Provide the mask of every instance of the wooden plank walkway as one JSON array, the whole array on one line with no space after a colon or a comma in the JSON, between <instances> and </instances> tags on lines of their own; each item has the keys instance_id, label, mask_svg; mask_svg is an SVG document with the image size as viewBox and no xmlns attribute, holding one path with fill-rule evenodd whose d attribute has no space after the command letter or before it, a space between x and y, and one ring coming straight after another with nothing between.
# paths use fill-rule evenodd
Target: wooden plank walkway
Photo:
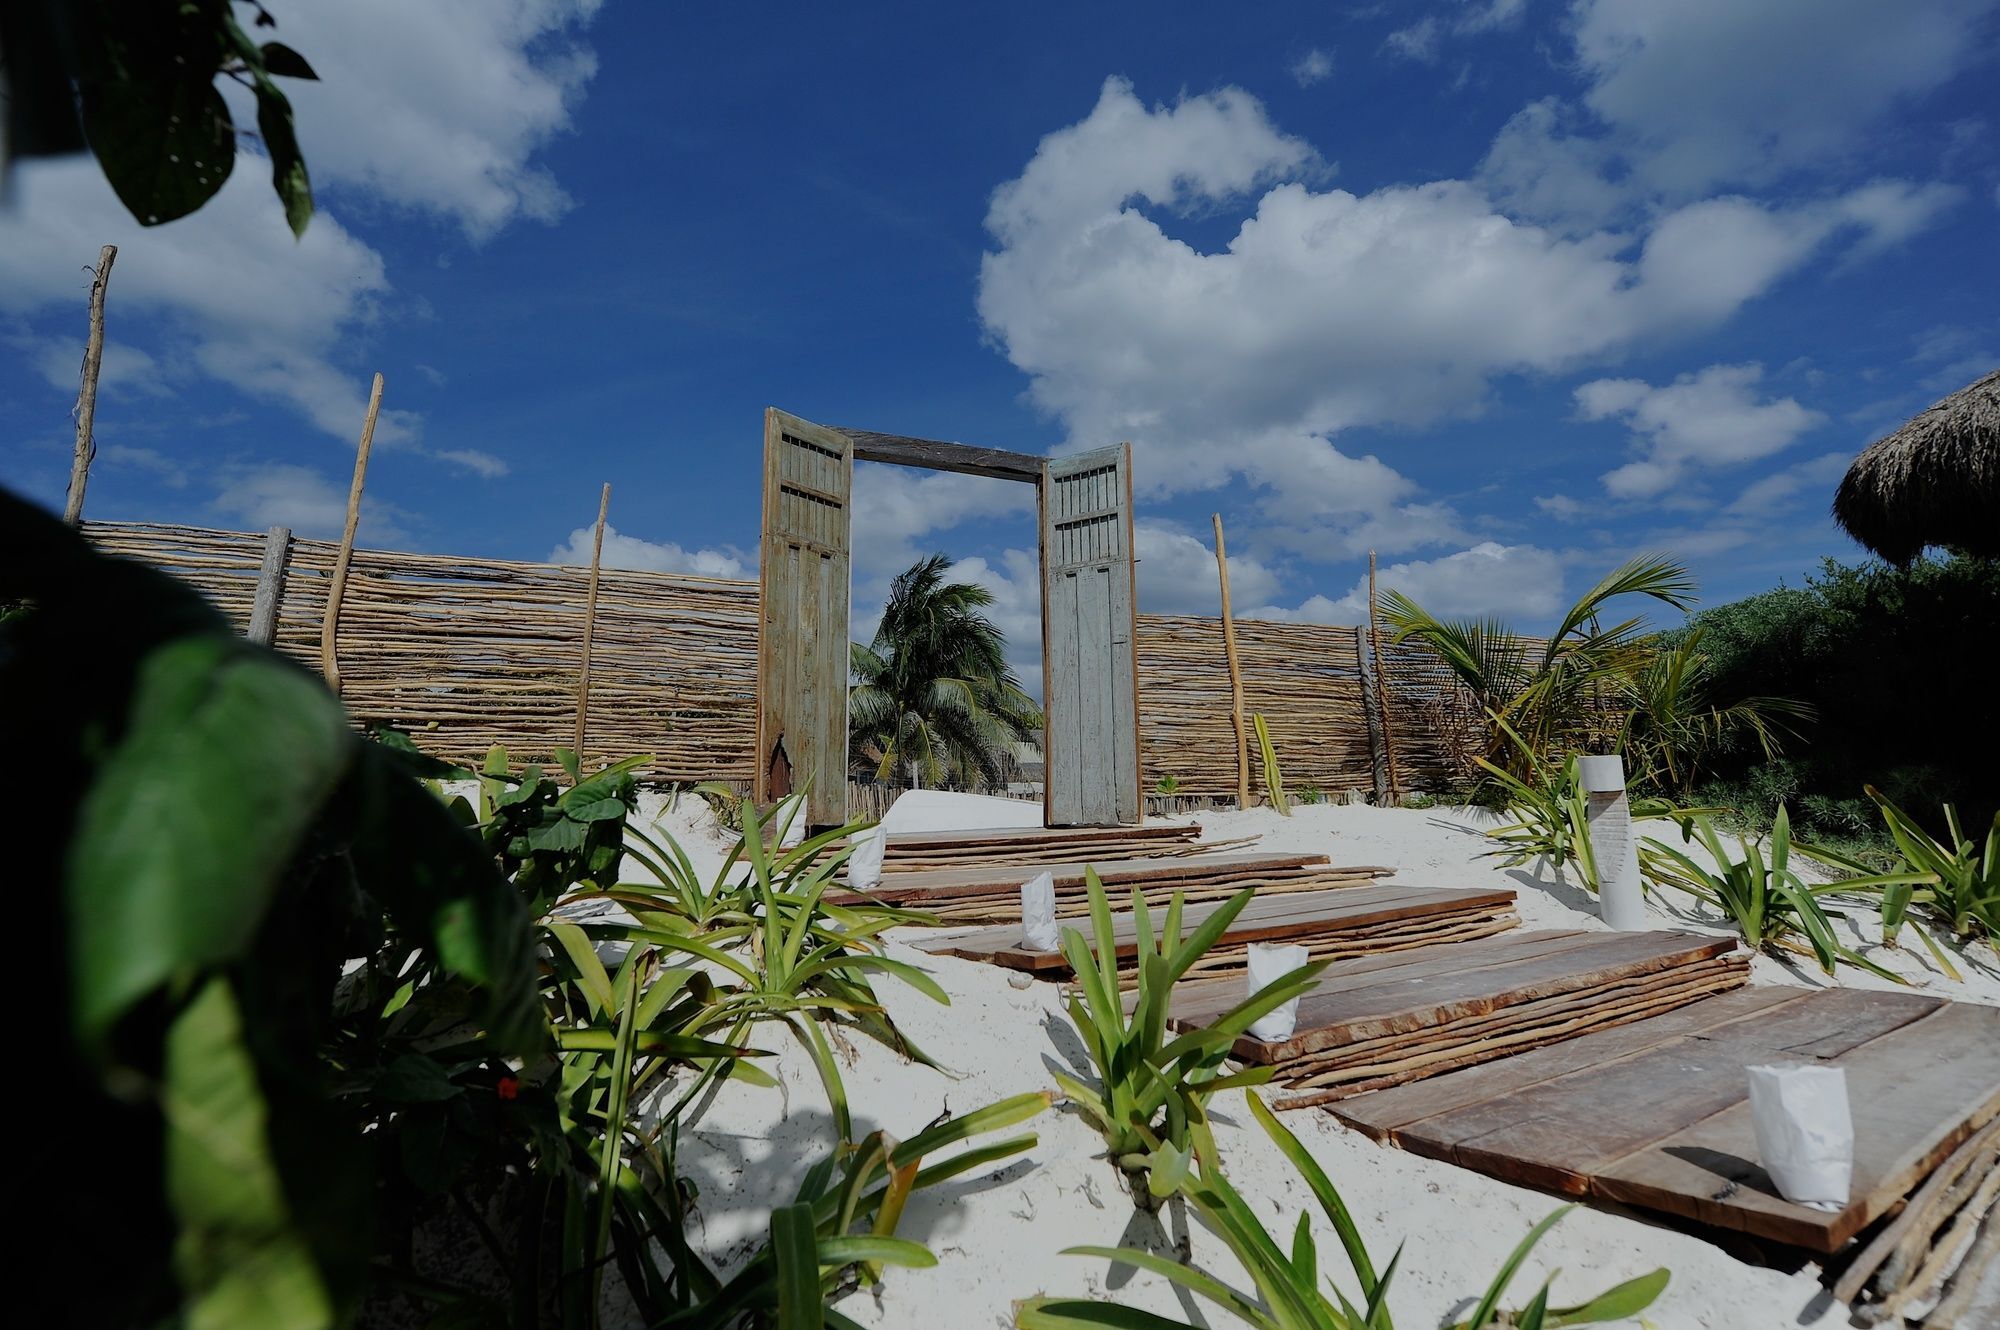
<instances>
[{"instance_id":1,"label":"wooden plank walkway","mask_svg":"<svg viewBox=\"0 0 2000 1330\"><path fill-rule=\"evenodd\" d=\"M1156 823L1134 827L1004 828L948 832L891 833L886 842L883 869L885 873L916 872L955 867L1041 865L1086 861L1189 856L1236 850L1255 843L1255 836L1209 842L1198 840L1201 828L1194 824Z\"/></svg>"},{"instance_id":2,"label":"wooden plank walkway","mask_svg":"<svg viewBox=\"0 0 2000 1330\"><path fill-rule=\"evenodd\" d=\"M1291 1092L1277 1104L1286 1108L1321 1103L1497 1059L1594 1030L1639 1020L1746 983L1749 964L1732 939L1671 932L1563 932L1525 932L1375 956L1337 965L1301 998L1296 1033L1282 1042L1240 1037L1233 1052L1241 1061L1278 1066L1278 1083ZM1215 981L1184 986L1172 1002L1169 1021L1179 1030L1211 1022L1241 999L1240 983Z\"/></svg>"},{"instance_id":3,"label":"wooden plank walkway","mask_svg":"<svg viewBox=\"0 0 2000 1330\"><path fill-rule=\"evenodd\" d=\"M1305 892L1287 892L1255 897L1189 972L1189 979L1243 972L1250 943L1287 941L1305 943L1313 960L1359 956L1494 935L1518 926L1512 890L1466 890L1380 884ZM1062 953L1029 951L1020 945L1021 929L1016 922L920 941L922 949L1057 978L1071 971ZM1113 931L1120 962L1129 962L1138 954L1134 915L1129 911L1113 914ZM1223 902L1186 906L1182 921L1183 935L1200 926ZM1148 903L1153 929L1160 928L1166 904L1151 898Z\"/></svg>"},{"instance_id":4,"label":"wooden plank walkway","mask_svg":"<svg viewBox=\"0 0 2000 1330\"><path fill-rule=\"evenodd\" d=\"M1395 871L1386 867L1332 865L1322 854L1227 854L1182 858L1145 858L1107 861L1091 864L1113 898L1136 887L1164 904L1170 892L1180 891L1189 903L1222 900L1249 886L1270 894L1364 885ZM945 924L1005 923L1019 919L1019 887L1036 872L1047 871L1054 877L1058 917L1082 917L1089 912L1084 863L1043 864L1033 868L976 866L887 875L873 891L828 893L832 903L855 903L870 900L931 913Z\"/></svg>"},{"instance_id":5,"label":"wooden plank walkway","mask_svg":"<svg viewBox=\"0 0 2000 1330\"><path fill-rule=\"evenodd\" d=\"M1946 1155L2000 1112L2000 1009L1907 993L1773 987L1739 989L1662 1015L1430 1080L1342 1100L1331 1110L1343 1121L1377 1138L1513 1182L1631 1204L1821 1252L1832 1252L1890 1210ZM1846 1068L1857 1143L1851 1202L1840 1212L1822 1212L1783 1201L1758 1164L1748 1108L1746 1066L1775 1061L1825 1061Z\"/></svg>"}]
</instances>

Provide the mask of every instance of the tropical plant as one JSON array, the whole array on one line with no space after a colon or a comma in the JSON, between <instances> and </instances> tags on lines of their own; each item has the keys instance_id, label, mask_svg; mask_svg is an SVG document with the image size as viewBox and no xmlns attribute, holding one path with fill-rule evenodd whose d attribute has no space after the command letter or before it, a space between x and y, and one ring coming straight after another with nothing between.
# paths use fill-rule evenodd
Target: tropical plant
<instances>
[{"instance_id":1,"label":"tropical plant","mask_svg":"<svg viewBox=\"0 0 2000 1330\"><path fill-rule=\"evenodd\" d=\"M1489 829L1486 834L1501 847L1487 853L1511 868L1539 860L1560 871L1573 868L1579 884L1595 894L1601 885L1588 818L1588 807L1577 757L1572 754L1559 766L1535 753L1507 721L1494 715L1494 727L1515 747L1515 766L1523 775L1486 760L1476 759L1505 802L1506 812L1517 820ZM1676 819L1709 809L1678 809L1664 799L1641 797L1629 800L1633 820Z\"/></svg>"},{"instance_id":2,"label":"tropical plant","mask_svg":"<svg viewBox=\"0 0 2000 1330\"><path fill-rule=\"evenodd\" d=\"M68 0L12 0L0 10L0 52L5 52L5 125L0 137L0 193L13 157L92 152L121 203L142 226L185 217L216 194L233 171L239 134L217 82L225 77L249 91L257 105L257 131L292 232L302 235L313 211L313 199L290 108L273 78L316 79L304 57L281 43L256 41L241 27L231 0L183 0L173 5L84 3ZM255 27L274 27L275 19L255 4Z\"/></svg>"},{"instance_id":3,"label":"tropical plant","mask_svg":"<svg viewBox=\"0 0 2000 1330\"><path fill-rule=\"evenodd\" d=\"M1640 843L1641 868L1651 882L1681 890L1732 920L1751 949L1813 956L1825 973L1833 974L1838 963L1854 965L1897 983L1906 982L1899 976L1838 942L1831 917L1820 898L1860 892L1871 886L1867 881L1842 881L1817 885L1806 882L1792 865L1792 849L1788 814L1781 806L1768 839L1738 837L1738 853L1729 852L1707 813L1689 813L1681 823L1683 839L1697 842L1717 866L1712 871L1681 850L1650 837Z\"/></svg>"},{"instance_id":4,"label":"tropical plant","mask_svg":"<svg viewBox=\"0 0 2000 1330\"><path fill-rule=\"evenodd\" d=\"M1183 786L1179 778L1170 773L1160 777L1155 786L1155 793L1162 796L1169 797L1176 795Z\"/></svg>"},{"instance_id":5,"label":"tropical plant","mask_svg":"<svg viewBox=\"0 0 2000 1330\"><path fill-rule=\"evenodd\" d=\"M1328 962L1322 961L1291 972L1201 1028L1169 1038L1167 1019L1174 984L1211 948L1256 893L1248 888L1209 914L1184 940L1182 933L1183 897L1175 892L1156 931L1142 891L1132 892L1132 915L1136 937L1135 988L1129 1014L1120 983L1117 936L1103 887L1094 870L1086 868L1092 938L1073 928L1063 930L1062 950L1077 979L1067 1007L1098 1077L1096 1087L1059 1072L1055 1077L1068 1098L1105 1138L1110 1159L1124 1173L1140 1206L1150 1208L1164 1191L1146 1181L1165 1161L1184 1157L1193 1147L1192 1132L1207 1098L1227 1088L1269 1081L1273 1067L1223 1071L1235 1041L1257 1019L1307 990Z\"/></svg>"},{"instance_id":6,"label":"tropical plant","mask_svg":"<svg viewBox=\"0 0 2000 1330\"><path fill-rule=\"evenodd\" d=\"M992 593L977 584L945 581L952 561L935 553L896 576L872 643L851 645L850 768L876 780L937 788L999 782L1011 744L1031 740L1042 723L1042 714L1006 664L1004 636L983 612L993 601Z\"/></svg>"},{"instance_id":7,"label":"tropical plant","mask_svg":"<svg viewBox=\"0 0 2000 1330\"><path fill-rule=\"evenodd\" d=\"M1880 808L1898 853L1886 873L1857 855L1815 843L1796 848L1851 875L1842 885L1879 887L1883 945L1896 946L1902 927L1909 926L1941 968L1954 979L1962 977L1949 957L1913 911L1960 940L2000 934L2000 813L1989 828L1983 848L1964 835L1954 807L1945 805L1944 822L1950 840L1939 841L1871 785L1865 790Z\"/></svg>"},{"instance_id":8,"label":"tropical plant","mask_svg":"<svg viewBox=\"0 0 2000 1330\"><path fill-rule=\"evenodd\" d=\"M1926 887L1917 894L1917 903L1943 927L1960 940L1982 935L2000 938L2000 811L1995 814L1981 847L1963 832L1955 807L1947 804L1942 812L1948 840L1939 841L1873 786L1867 786L1866 794L1879 805L1907 872L1926 875Z\"/></svg>"},{"instance_id":9,"label":"tropical plant","mask_svg":"<svg viewBox=\"0 0 2000 1330\"><path fill-rule=\"evenodd\" d=\"M701 933L690 917L671 918L680 898L672 885L662 892L622 883L612 895L635 912L635 923L597 922L577 926L589 940L654 946L704 962L724 978L710 1005L710 1024L727 1030L726 1043L738 1043L756 1023L775 1022L789 1030L809 1052L826 1090L839 1141L851 1137L851 1123L845 1087L823 1024L848 1024L914 1059L935 1065L897 1028L874 993L870 975L893 976L943 1005L950 999L924 970L882 954L877 937L892 925L923 921L923 916L868 903L850 907L831 906L823 898L850 851L843 843L869 824L858 823L825 831L774 857L765 847L763 827L754 806L742 810L745 832L725 864L748 863L742 885L723 896L735 903L716 909L714 892L696 903L705 909ZM748 943L747 953L729 946L739 939Z\"/></svg>"},{"instance_id":10,"label":"tropical plant","mask_svg":"<svg viewBox=\"0 0 2000 1330\"><path fill-rule=\"evenodd\" d=\"M1281 815L1290 816L1291 809L1277 755L1264 716L1260 713L1253 713L1251 717L1260 752L1265 785L1269 802Z\"/></svg>"},{"instance_id":11,"label":"tropical plant","mask_svg":"<svg viewBox=\"0 0 2000 1330\"><path fill-rule=\"evenodd\" d=\"M1533 753L1544 760L1556 753L1605 751L1619 731L1614 709L1621 689L1645 666L1651 654L1638 616L1606 626L1603 621L1609 602L1638 595L1684 611L1692 602L1696 584L1684 566L1659 556L1641 556L1619 566L1576 601L1547 638L1539 641L1518 635L1496 619L1441 620L1399 591L1384 596L1384 617L1400 641L1415 637L1427 644L1464 684L1484 711L1507 720ZM1495 734L1487 754L1520 775L1510 751Z\"/></svg>"},{"instance_id":12,"label":"tropical plant","mask_svg":"<svg viewBox=\"0 0 2000 1330\"><path fill-rule=\"evenodd\" d=\"M1180 1175L1178 1190L1225 1243L1256 1288L1253 1295L1195 1267L1141 1249L1083 1246L1065 1252L1112 1261L1163 1276L1256 1330L1393 1330L1386 1301L1402 1250L1378 1274L1348 1207L1317 1162L1254 1094L1245 1095L1250 1111L1305 1181L1335 1233L1360 1292L1359 1305L1328 1278L1324 1280L1309 1213L1302 1211L1288 1251L1216 1165L1212 1147ZM1664 1268L1615 1286L1579 1306L1550 1307L1551 1277L1519 1312L1501 1311L1500 1302L1532 1248L1574 1206L1562 1206L1534 1226L1502 1264L1470 1316L1453 1330L1475 1330L1504 1325L1529 1330L1602 1323L1635 1317L1654 1302L1670 1280ZM1093 1300L1038 1298L1019 1304L1015 1324L1023 1330L1186 1330L1186 1323L1149 1312Z\"/></svg>"},{"instance_id":13,"label":"tropical plant","mask_svg":"<svg viewBox=\"0 0 2000 1330\"><path fill-rule=\"evenodd\" d=\"M1712 664L1701 646L1705 630L1695 625L1653 649L1640 667L1620 682L1619 701L1625 715L1617 746L1627 762L1632 785L1660 790L1684 801L1690 799L1697 780L1718 753L1744 747L1751 740L1767 761L1779 755L1784 737L1817 715L1809 704L1773 695L1745 696L1728 703L1718 702Z\"/></svg>"}]
</instances>

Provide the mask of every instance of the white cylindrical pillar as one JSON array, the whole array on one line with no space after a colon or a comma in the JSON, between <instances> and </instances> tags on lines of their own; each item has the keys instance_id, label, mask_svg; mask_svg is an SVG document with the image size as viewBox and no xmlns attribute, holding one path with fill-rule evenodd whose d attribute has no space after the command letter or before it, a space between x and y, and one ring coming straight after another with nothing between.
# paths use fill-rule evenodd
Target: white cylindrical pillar
<instances>
[{"instance_id":1,"label":"white cylindrical pillar","mask_svg":"<svg viewBox=\"0 0 2000 1330\"><path fill-rule=\"evenodd\" d=\"M1612 755L1581 755L1578 761L1585 800L1590 842L1598 874L1600 915L1612 928L1623 931L1643 930L1647 925L1643 888L1625 785L1622 756Z\"/></svg>"}]
</instances>

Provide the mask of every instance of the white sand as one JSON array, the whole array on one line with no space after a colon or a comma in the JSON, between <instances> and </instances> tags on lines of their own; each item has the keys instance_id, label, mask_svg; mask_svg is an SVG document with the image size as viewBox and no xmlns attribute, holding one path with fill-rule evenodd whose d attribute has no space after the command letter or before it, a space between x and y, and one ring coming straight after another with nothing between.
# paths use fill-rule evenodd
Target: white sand
<instances>
[{"instance_id":1,"label":"white sand","mask_svg":"<svg viewBox=\"0 0 2000 1330\"><path fill-rule=\"evenodd\" d=\"M1167 1210L1156 1220L1135 1211L1096 1134L1076 1115L1058 1108L1035 1122L1041 1141L1032 1152L913 1200L900 1231L931 1246L940 1263L928 1271L891 1270L883 1288L847 1297L840 1309L867 1325L935 1330L1011 1325L1011 1303L1038 1293L1102 1296L1217 1327L1235 1323L1224 1314L1184 1301L1164 1279L1059 1252L1077 1243L1168 1248L1186 1231ZM1048 1068L1082 1057L1052 983L1016 988L1005 971L897 947L896 954L928 964L954 1000L946 1009L891 981L877 987L901 1028L952 1072L911 1064L865 1037L848 1041L844 1071L858 1133L878 1126L906 1138L946 1110L961 1112L1025 1091L1053 1087ZM1314 1109L1284 1115L1347 1198L1379 1267L1405 1242L1390 1304L1400 1326L1428 1328L1465 1314L1509 1249L1559 1200L1370 1142ZM1556 1302L1572 1301L1664 1264L1673 1280L1647 1318L1659 1328L1844 1325L1813 1264L1792 1273L1745 1264L1717 1245L1631 1216L1579 1207L1540 1244L1506 1300L1517 1307L1557 1268ZM762 1237L770 1207L789 1198L804 1165L828 1148L833 1132L814 1070L790 1036L771 1026L764 1032L783 1091L725 1085L685 1133L681 1164L700 1189L695 1242L722 1267L734 1266ZM1435 886L1513 886L1527 928L1598 928L1591 900L1545 871L1505 870L1482 855L1486 815L1461 809L1385 810L1361 806L1305 806L1288 820L1266 810L1200 816L1207 838L1259 834L1264 849L1325 851L1337 862L1397 865L1397 880ZM1233 1095L1214 1104L1227 1175L1285 1242L1302 1209L1313 1209L1323 1265L1354 1295L1334 1238L1299 1180ZM1965 983L1945 981L1909 951L1869 951L1925 990L1959 999L2000 1004L2000 963L1983 943L1964 958ZM687 800L663 820L704 863L720 862L720 844L699 805ZM1889 985L1864 973L1844 971L1837 981L1760 956L1755 983ZM1198 1265L1248 1287L1220 1243L1194 1222L1185 1238ZM1716 921L1655 907L1660 925L1722 931ZM1872 919L1854 919L1852 942L1865 945L1875 932Z\"/></svg>"}]
</instances>

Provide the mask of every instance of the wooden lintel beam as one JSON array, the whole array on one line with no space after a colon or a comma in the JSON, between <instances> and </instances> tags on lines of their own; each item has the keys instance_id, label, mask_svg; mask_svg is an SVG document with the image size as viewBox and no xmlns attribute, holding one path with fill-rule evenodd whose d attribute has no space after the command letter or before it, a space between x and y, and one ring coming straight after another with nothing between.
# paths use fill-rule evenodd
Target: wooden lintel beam
<instances>
[{"instance_id":1,"label":"wooden lintel beam","mask_svg":"<svg viewBox=\"0 0 2000 1330\"><path fill-rule=\"evenodd\" d=\"M839 431L852 439L854 460L887 463L1039 484L1043 475L1044 457L968 445L844 428Z\"/></svg>"}]
</instances>

